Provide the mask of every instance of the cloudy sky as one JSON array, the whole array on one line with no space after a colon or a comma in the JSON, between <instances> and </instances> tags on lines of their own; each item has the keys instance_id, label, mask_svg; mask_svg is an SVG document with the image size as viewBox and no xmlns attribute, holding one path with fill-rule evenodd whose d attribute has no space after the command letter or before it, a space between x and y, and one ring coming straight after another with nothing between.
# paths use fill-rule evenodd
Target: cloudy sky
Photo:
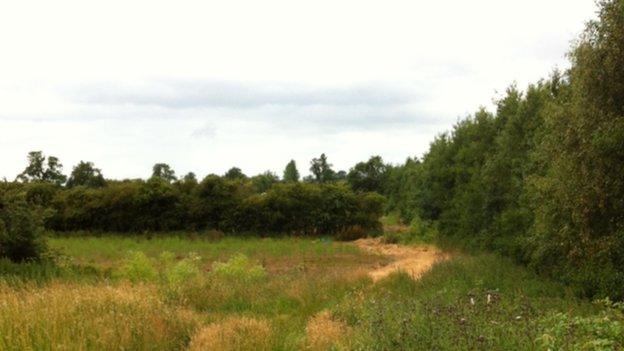
<instances>
[{"instance_id":1,"label":"cloudy sky","mask_svg":"<svg viewBox=\"0 0 624 351\"><path fill-rule=\"evenodd\" d=\"M530 0L366 1L362 0L264 1L58 1L9 1L0 3L0 177L11 179L25 167L27 151L36 150L59 157L68 173L79 160L93 161L109 178L148 177L155 162L169 163L179 175L193 170L200 176L237 166L250 175L269 169L280 174L287 161L295 159L302 173L307 173L309 160L324 151L337 169L346 169L376 153L394 164L424 152L435 136L481 106L491 107L491 102L514 81L521 87L549 74L554 67L567 68L565 52L595 12L594 0Z\"/></svg>"}]
</instances>

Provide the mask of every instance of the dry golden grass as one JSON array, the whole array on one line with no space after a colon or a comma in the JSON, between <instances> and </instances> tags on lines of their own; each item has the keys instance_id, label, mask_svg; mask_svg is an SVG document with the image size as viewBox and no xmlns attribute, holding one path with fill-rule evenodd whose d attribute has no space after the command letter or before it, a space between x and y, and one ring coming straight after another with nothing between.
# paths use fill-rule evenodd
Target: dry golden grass
<instances>
[{"instance_id":1,"label":"dry golden grass","mask_svg":"<svg viewBox=\"0 0 624 351\"><path fill-rule=\"evenodd\" d=\"M309 320L306 327L306 348L310 350L321 351L335 349L347 349L347 342L351 333L351 328L343 322L334 319L329 311L323 310Z\"/></svg>"},{"instance_id":2,"label":"dry golden grass","mask_svg":"<svg viewBox=\"0 0 624 351\"><path fill-rule=\"evenodd\" d=\"M171 309L162 302L155 287L122 285L112 286L104 284L92 285L66 284L54 283L41 289L36 287L15 289L0 285L0 350L105 350L138 349L169 350L182 349L199 324L199 319L193 311Z\"/></svg>"},{"instance_id":3,"label":"dry golden grass","mask_svg":"<svg viewBox=\"0 0 624 351\"><path fill-rule=\"evenodd\" d=\"M247 317L231 317L223 321L209 324L198 331L192 339L190 345L189 351L197 351L212 350L217 351L270 350L272 333L269 323L265 320L260 320Z\"/></svg>"}]
</instances>

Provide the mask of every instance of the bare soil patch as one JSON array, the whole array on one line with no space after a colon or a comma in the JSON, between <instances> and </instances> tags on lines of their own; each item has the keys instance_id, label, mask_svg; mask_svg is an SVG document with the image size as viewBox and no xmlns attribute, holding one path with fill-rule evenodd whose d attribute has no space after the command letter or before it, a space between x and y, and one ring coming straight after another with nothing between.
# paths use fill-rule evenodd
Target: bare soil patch
<instances>
[{"instance_id":1,"label":"bare soil patch","mask_svg":"<svg viewBox=\"0 0 624 351\"><path fill-rule=\"evenodd\" d=\"M373 281L377 281L397 271L402 271L417 279L428 270L436 263L450 258L449 254L444 252L432 245L407 246L395 244L387 244L382 242L380 238L367 238L356 240L354 243L358 248L369 252L389 257L393 260L385 265L377 267L368 272Z\"/></svg>"}]
</instances>

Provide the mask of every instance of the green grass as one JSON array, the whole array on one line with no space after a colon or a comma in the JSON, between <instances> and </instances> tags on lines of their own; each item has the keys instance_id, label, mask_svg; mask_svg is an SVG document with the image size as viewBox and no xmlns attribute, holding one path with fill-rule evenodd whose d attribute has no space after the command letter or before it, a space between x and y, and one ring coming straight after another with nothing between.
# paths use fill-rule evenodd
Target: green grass
<instances>
[{"instance_id":1,"label":"green grass","mask_svg":"<svg viewBox=\"0 0 624 351\"><path fill-rule=\"evenodd\" d=\"M564 286L540 278L507 260L494 255L483 254L475 256L460 256L450 261L438 264L417 282L402 273L397 273L375 285L356 291L334 310L335 315L344 320L355 330L354 348L370 350L543 350L550 349L607 350L624 348L624 315L616 308L605 309L589 302L576 298L575 292ZM575 320L592 326L596 320L606 325L588 332L577 328ZM607 343L611 347L601 348L592 346L595 341ZM605 323L604 314L611 318Z\"/></svg>"},{"instance_id":2,"label":"green grass","mask_svg":"<svg viewBox=\"0 0 624 351\"><path fill-rule=\"evenodd\" d=\"M618 306L604 307L576 298L575 291L537 276L505 259L489 254L456 255L451 261L440 263L416 282L401 272L373 284L365 273L388 259L366 253L347 243L301 238L230 238L207 240L176 235L147 238L111 236L53 237L49 245L60 254L55 262L18 264L0 260L0 350L77 349L91 350L128 349L179 350L190 345L199 348L241 341L273 350L328 349L335 347L362 350L569 350L618 350L624 345L624 317ZM235 335L232 328L249 331L249 335ZM79 338L67 332L69 327L79 333Z\"/></svg>"},{"instance_id":3,"label":"green grass","mask_svg":"<svg viewBox=\"0 0 624 351\"><path fill-rule=\"evenodd\" d=\"M0 346L14 344L26 349L47 348L55 342L72 348L107 349L104 345L109 342L117 348L142 349L181 349L183 345L157 339L151 344L147 342L151 329L165 323L168 331L177 340L189 341L201 326L231 317L242 316L268 321L273 331L271 350L296 350L305 346L306 323L315 314L338 304L350 290L372 284L366 274L366 270L385 262L384 258L363 252L351 245L326 239L285 238L226 238L219 240L192 239L184 236L130 237L111 236L67 236L50 238L49 245L58 255L57 262L18 264L0 261L0 291L10 303L0 306ZM104 305L98 298L110 300L110 289L127 291L132 301L138 295L147 295L168 317L162 321L151 316L143 305L133 308L111 304L111 309L141 336L138 340L131 337L120 343L107 338L97 339L102 323L85 321L97 317L86 304ZM86 326L80 329L88 343L71 339L63 330L63 324ZM91 296L91 300L72 303L71 296L65 302L57 296L80 290L82 295ZM18 303L22 298L34 300L38 296L48 296L55 301L49 305ZM22 316L35 316L39 312L41 318L38 323L29 324ZM177 314L186 315L188 310L193 317L195 328ZM26 330L15 330L19 325Z\"/></svg>"},{"instance_id":4,"label":"green grass","mask_svg":"<svg viewBox=\"0 0 624 351\"><path fill-rule=\"evenodd\" d=\"M61 253L73 259L76 263L102 265L108 266L113 265L127 255L128 251L140 251L151 257L156 257L165 251L184 256L191 252L197 253L206 263L226 258L238 252L259 260L281 258L302 257L311 259L340 254L353 255L357 254L358 250L352 246L335 242L330 239L309 239L292 237L278 238L259 238L255 237L233 238L225 238L217 240L194 239L182 236L161 236L150 238L139 236L132 236L110 235L101 237L89 236L76 236L54 237L49 239L49 245L53 250Z\"/></svg>"}]
</instances>

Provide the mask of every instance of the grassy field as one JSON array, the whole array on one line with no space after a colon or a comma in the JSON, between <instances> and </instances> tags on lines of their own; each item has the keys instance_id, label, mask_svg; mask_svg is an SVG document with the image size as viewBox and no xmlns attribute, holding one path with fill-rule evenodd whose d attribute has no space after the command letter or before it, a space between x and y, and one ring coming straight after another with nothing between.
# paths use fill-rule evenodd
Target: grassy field
<instances>
[{"instance_id":1,"label":"grassy field","mask_svg":"<svg viewBox=\"0 0 624 351\"><path fill-rule=\"evenodd\" d=\"M438 264L417 282L400 271L374 284L366 273L388 262L389 258L364 252L349 243L296 238L265 239L251 238L230 238L211 241L174 236L148 238L127 238L111 235L100 237L74 237L52 238L49 243L58 254L55 263L19 265L0 260L0 350L321 350L344 349L369 350L445 350L618 349L622 347L623 320L620 306L604 302L601 306L575 298L574 291L542 279L497 256L456 254L452 260Z\"/></svg>"}]
</instances>

